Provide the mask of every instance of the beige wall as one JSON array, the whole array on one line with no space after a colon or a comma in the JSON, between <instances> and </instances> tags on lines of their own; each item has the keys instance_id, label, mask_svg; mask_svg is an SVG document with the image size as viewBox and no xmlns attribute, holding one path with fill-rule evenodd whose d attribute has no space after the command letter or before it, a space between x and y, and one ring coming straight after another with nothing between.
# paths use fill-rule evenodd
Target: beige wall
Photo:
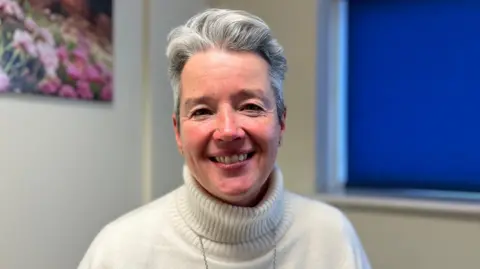
<instances>
[{"instance_id":1,"label":"beige wall","mask_svg":"<svg viewBox=\"0 0 480 269\"><path fill-rule=\"evenodd\" d=\"M317 100L328 97L325 91L327 85L327 33L331 0L304 0L300 1L278 0L211 0L212 6L217 7L247 10L265 19L285 48L290 68L285 86L285 94L288 107L287 136L278 161L284 171L288 189L305 194L312 194L315 190L315 173L322 174L323 171L316 171L316 163L325 159L326 145L316 145L316 125L325 128L325 123L316 121L316 113L325 113L326 108L316 107ZM381 199L376 202L377 206L367 205L359 206L355 199L334 199L326 200L341 208L351 219L358 231L374 268L403 269L425 269L480 268L480 213L460 214L432 214L419 204L416 210L407 210L392 205Z\"/></svg>"},{"instance_id":2,"label":"beige wall","mask_svg":"<svg viewBox=\"0 0 480 269\"><path fill-rule=\"evenodd\" d=\"M402 269L406 268L415 269L443 269L478 268L480 264L479 252L480 248L480 212L461 213L462 205L458 205L458 209L454 209L449 212L443 211L440 204L437 211L423 207L421 202L409 209L401 206L395 206L387 201L378 200L376 205L359 205L354 202L331 203L338 205L349 217L356 226L374 268ZM450 204L445 204L446 209Z\"/></svg>"},{"instance_id":3,"label":"beige wall","mask_svg":"<svg viewBox=\"0 0 480 269\"><path fill-rule=\"evenodd\" d=\"M315 186L312 181L315 177L315 141L314 137L315 131L315 101L316 97L315 86L316 75L315 70L315 41L317 28L315 23L316 5L314 0L292 1L288 0L213 0L209 3L214 7L237 9L243 9L254 13L266 21L271 27L275 35L284 47L289 67L284 87L287 107L287 131L279 157L279 164L282 168L286 178L291 180L286 181L287 187L293 190L304 193L313 191Z\"/></svg>"}]
</instances>

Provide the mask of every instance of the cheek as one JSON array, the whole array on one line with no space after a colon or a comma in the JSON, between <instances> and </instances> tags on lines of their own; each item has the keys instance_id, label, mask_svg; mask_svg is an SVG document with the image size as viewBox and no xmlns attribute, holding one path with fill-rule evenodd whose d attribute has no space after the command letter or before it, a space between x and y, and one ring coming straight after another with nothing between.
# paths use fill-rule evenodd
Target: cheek
<instances>
[{"instance_id":1,"label":"cheek","mask_svg":"<svg viewBox=\"0 0 480 269\"><path fill-rule=\"evenodd\" d=\"M278 145L278 142L280 138L280 127L270 123L265 123L261 124L256 124L251 126L250 129L254 135L255 142L259 144L263 147L265 151L271 151L276 149Z\"/></svg>"},{"instance_id":2,"label":"cheek","mask_svg":"<svg viewBox=\"0 0 480 269\"><path fill-rule=\"evenodd\" d=\"M181 138L184 150L190 154L195 154L195 155L199 154L204 151L208 143L209 139L209 133L208 128L201 128L185 124L182 129Z\"/></svg>"}]
</instances>

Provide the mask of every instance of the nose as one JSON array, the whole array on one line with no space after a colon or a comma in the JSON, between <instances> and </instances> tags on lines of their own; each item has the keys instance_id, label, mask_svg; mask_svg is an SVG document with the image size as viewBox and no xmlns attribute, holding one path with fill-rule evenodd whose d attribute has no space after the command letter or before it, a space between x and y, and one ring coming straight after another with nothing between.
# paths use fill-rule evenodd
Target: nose
<instances>
[{"instance_id":1,"label":"nose","mask_svg":"<svg viewBox=\"0 0 480 269\"><path fill-rule=\"evenodd\" d=\"M218 112L215 132L214 133L214 139L220 141L227 142L237 140L243 138L245 134L243 130L239 125L235 116L234 112L227 109L222 110L224 111Z\"/></svg>"}]
</instances>

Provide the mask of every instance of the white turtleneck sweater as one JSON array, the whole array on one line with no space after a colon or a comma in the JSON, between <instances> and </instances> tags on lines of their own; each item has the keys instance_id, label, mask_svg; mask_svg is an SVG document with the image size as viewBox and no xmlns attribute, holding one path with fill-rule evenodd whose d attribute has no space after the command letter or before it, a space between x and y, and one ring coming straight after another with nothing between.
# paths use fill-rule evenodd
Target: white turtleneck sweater
<instances>
[{"instance_id":1,"label":"white turtleneck sweater","mask_svg":"<svg viewBox=\"0 0 480 269\"><path fill-rule=\"evenodd\" d=\"M207 194L198 185L185 165L183 172L184 185L164 196L121 217L104 227L92 243L77 269L183 269L206 268L202 247L202 243L209 269L264 269L273 268L274 258L277 269L369 269L370 265L359 240L350 222L339 210L320 202L307 199L284 190L282 174L278 168L274 170L269 188L265 197L255 208L237 207L220 202Z\"/></svg>"}]
</instances>

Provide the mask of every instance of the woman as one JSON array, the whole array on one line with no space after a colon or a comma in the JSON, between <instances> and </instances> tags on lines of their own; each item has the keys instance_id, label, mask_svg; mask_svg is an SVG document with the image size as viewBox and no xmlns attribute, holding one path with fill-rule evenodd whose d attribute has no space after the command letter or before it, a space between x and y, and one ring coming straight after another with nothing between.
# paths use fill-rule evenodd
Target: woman
<instances>
[{"instance_id":1,"label":"woman","mask_svg":"<svg viewBox=\"0 0 480 269\"><path fill-rule=\"evenodd\" d=\"M281 169L276 165L276 157L285 129L286 111L283 98L282 85L286 68L286 60L280 45L272 36L268 26L259 18L242 11L210 9L193 17L184 25L173 30L168 39L167 55L170 62L170 76L174 93L174 107L173 124L178 148L185 160L183 171L184 185L161 198L111 223L96 237L78 269L95 269L228 268L263 269L267 268L338 269L365 269L370 267L361 245L350 223L343 214L328 205L284 191Z\"/></svg>"}]
</instances>

